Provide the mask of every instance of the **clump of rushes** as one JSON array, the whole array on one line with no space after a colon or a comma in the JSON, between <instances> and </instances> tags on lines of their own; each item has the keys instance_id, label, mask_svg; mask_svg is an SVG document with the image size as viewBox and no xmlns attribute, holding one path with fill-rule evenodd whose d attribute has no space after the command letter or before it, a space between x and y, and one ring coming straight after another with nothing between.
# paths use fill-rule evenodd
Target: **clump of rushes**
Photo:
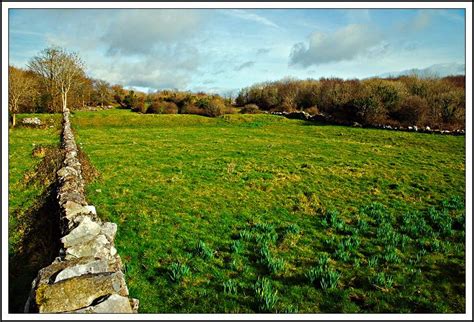
<instances>
[{"instance_id":1,"label":"clump of rushes","mask_svg":"<svg viewBox=\"0 0 474 322\"><path fill-rule=\"evenodd\" d=\"M379 256L376 255L371 257L368 260L368 267L371 268L376 268L374 267L378 266L379 260Z\"/></svg>"},{"instance_id":2,"label":"clump of rushes","mask_svg":"<svg viewBox=\"0 0 474 322\"><path fill-rule=\"evenodd\" d=\"M337 210L333 209L328 209L330 210L326 210L326 212L322 220L322 223L323 227L328 228L330 227L337 230L343 230L345 226L345 222L341 219L338 217L339 213Z\"/></svg>"},{"instance_id":3,"label":"clump of rushes","mask_svg":"<svg viewBox=\"0 0 474 322\"><path fill-rule=\"evenodd\" d=\"M261 247L259 252L261 257L260 262L265 265L270 273L275 274L282 273L280 272L284 271L285 265L285 260L281 258L274 258L268 246L268 244L263 244Z\"/></svg>"},{"instance_id":4,"label":"clump of rushes","mask_svg":"<svg viewBox=\"0 0 474 322\"><path fill-rule=\"evenodd\" d=\"M227 294L232 295L236 295L238 291L238 287L236 282L234 281L236 280L227 280L227 281L223 283L224 293Z\"/></svg>"},{"instance_id":5,"label":"clump of rushes","mask_svg":"<svg viewBox=\"0 0 474 322\"><path fill-rule=\"evenodd\" d=\"M202 240L200 240L197 245L195 249L196 254L206 259L209 259L213 257L214 255L214 251L207 246Z\"/></svg>"},{"instance_id":6,"label":"clump of rushes","mask_svg":"<svg viewBox=\"0 0 474 322\"><path fill-rule=\"evenodd\" d=\"M289 224L285 229L285 233L288 234L295 234L293 235L299 234L301 230L299 226L295 224Z\"/></svg>"},{"instance_id":7,"label":"clump of rushes","mask_svg":"<svg viewBox=\"0 0 474 322\"><path fill-rule=\"evenodd\" d=\"M340 277L341 274L339 272L332 270L328 270L325 275L322 276L320 281L320 285L322 289L333 289L337 288Z\"/></svg>"},{"instance_id":8,"label":"clump of rushes","mask_svg":"<svg viewBox=\"0 0 474 322\"><path fill-rule=\"evenodd\" d=\"M358 219L357 222L356 227L358 228L359 232L363 233L368 231L369 229L369 225L366 220Z\"/></svg>"},{"instance_id":9,"label":"clump of rushes","mask_svg":"<svg viewBox=\"0 0 474 322\"><path fill-rule=\"evenodd\" d=\"M257 301L258 301L259 309L262 312L271 312L275 306L278 300L278 291L274 290L270 280L264 277L262 278L258 278L254 286L254 289Z\"/></svg>"},{"instance_id":10,"label":"clump of rushes","mask_svg":"<svg viewBox=\"0 0 474 322\"><path fill-rule=\"evenodd\" d=\"M354 268L359 268L360 266L360 260L359 258L355 258L353 262L354 266Z\"/></svg>"},{"instance_id":11,"label":"clump of rushes","mask_svg":"<svg viewBox=\"0 0 474 322\"><path fill-rule=\"evenodd\" d=\"M345 250L343 246L341 247L342 244L339 244L338 247L334 253L334 257L338 259L344 261L342 262L346 262L350 260L350 254L349 252Z\"/></svg>"},{"instance_id":12,"label":"clump of rushes","mask_svg":"<svg viewBox=\"0 0 474 322\"><path fill-rule=\"evenodd\" d=\"M184 277L189 275L190 273L190 267L185 264L183 264L178 262L174 262L170 265L169 269L169 273L168 273L170 278L173 282L177 282L181 281Z\"/></svg>"},{"instance_id":13,"label":"clump of rushes","mask_svg":"<svg viewBox=\"0 0 474 322\"><path fill-rule=\"evenodd\" d=\"M322 254L317 257L318 264L319 266L324 267L328 267L330 259L329 255L327 254Z\"/></svg>"},{"instance_id":14,"label":"clump of rushes","mask_svg":"<svg viewBox=\"0 0 474 322\"><path fill-rule=\"evenodd\" d=\"M442 206L447 209L452 210L461 210L465 207L463 199L459 196L452 196L450 199L442 201Z\"/></svg>"},{"instance_id":15,"label":"clump of rushes","mask_svg":"<svg viewBox=\"0 0 474 322\"><path fill-rule=\"evenodd\" d=\"M284 271L285 265L285 260L282 258L269 258L267 261L267 267L269 271L273 274L278 274Z\"/></svg>"},{"instance_id":16,"label":"clump of rushes","mask_svg":"<svg viewBox=\"0 0 474 322\"><path fill-rule=\"evenodd\" d=\"M392 263L397 264L401 262L401 258L398 255L395 248L391 246L388 246L385 253L383 256L383 259L388 263Z\"/></svg>"},{"instance_id":17,"label":"clump of rushes","mask_svg":"<svg viewBox=\"0 0 474 322\"><path fill-rule=\"evenodd\" d=\"M369 205L363 207L359 210L363 213L367 215L376 221L377 225L387 220L387 215L385 211L385 207L380 203L376 202L374 202Z\"/></svg>"},{"instance_id":18,"label":"clump of rushes","mask_svg":"<svg viewBox=\"0 0 474 322\"><path fill-rule=\"evenodd\" d=\"M385 241L388 235L394 233L393 228L391 224L387 222L384 222L380 224L376 231L376 233L377 239L381 239Z\"/></svg>"},{"instance_id":19,"label":"clump of rushes","mask_svg":"<svg viewBox=\"0 0 474 322\"><path fill-rule=\"evenodd\" d=\"M255 237L255 241L259 244L271 243L275 244L278 239L278 235L276 232L272 231L270 232L266 232L261 234L257 234Z\"/></svg>"},{"instance_id":20,"label":"clump of rushes","mask_svg":"<svg viewBox=\"0 0 474 322\"><path fill-rule=\"evenodd\" d=\"M360 245L361 241L359 237L357 236L350 236L348 237L344 237L342 241L342 243L345 249L346 249L349 251L353 251L357 249Z\"/></svg>"},{"instance_id":21,"label":"clump of rushes","mask_svg":"<svg viewBox=\"0 0 474 322\"><path fill-rule=\"evenodd\" d=\"M383 272L379 272L374 276L370 277L370 282L374 285L385 288L391 288L393 285L393 277L389 275L385 275L385 273Z\"/></svg>"},{"instance_id":22,"label":"clump of rushes","mask_svg":"<svg viewBox=\"0 0 474 322\"><path fill-rule=\"evenodd\" d=\"M324 255L319 256L317 266L311 268L305 273L305 277L309 280L311 284L318 284L323 289L332 289L337 287L340 277L340 273L334 270L329 267L329 262L330 258L326 254L322 254Z\"/></svg>"},{"instance_id":23,"label":"clump of rushes","mask_svg":"<svg viewBox=\"0 0 474 322\"><path fill-rule=\"evenodd\" d=\"M432 228L427 224L421 213L414 211L406 213L402 216L402 220L400 228L403 232L407 234L413 238L416 238L424 236L431 236L432 232Z\"/></svg>"},{"instance_id":24,"label":"clump of rushes","mask_svg":"<svg viewBox=\"0 0 474 322\"><path fill-rule=\"evenodd\" d=\"M322 275L323 277L324 272L324 268L320 266L310 268L305 274L305 277L309 280L311 284L313 284L321 278Z\"/></svg>"},{"instance_id":25,"label":"clump of rushes","mask_svg":"<svg viewBox=\"0 0 474 322\"><path fill-rule=\"evenodd\" d=\"M239 234L240 238L244 240L249 241L253 238L253 235L251 231L245 229L239 232Z\"/></svg>"},{"instance_id":26,"label":"clump of rushes","mask_svg":"<svg viewBox=\"0 0 474 322\"><path fill-rule=\"evenodd\" d=\"M266 223L256 223L253 228L255 231L263 233L269 233L274 231L274 226L270 224Z\"/></svg>"},{"instance_id":27,"label":"clump of rushes","mask_svg":"<svg viewBox=\"0 0 474 322\"><path fill-rule=\"evenodd\" d=\"M231 247L232 251L236 254L241 254L243 252L244 248L244 246L241 240L234 240L232 243Z\"/></svg>"},{"instance_id":28,"label":"clump of rushes","mask_svg":"<svg viewBox=\"0 0 474 322\"><path fill-rule=\"evenodd\" d=\"M432 207L428 209L427 216L432 226L433 227L444 236L452 236L453 234L452 223L452 219L447 210L439 211L438 211L433 207Z\"/></svg>"},{"instance_id":29,"label":"clump of rushes","mask_svg":"<svg viewBox=\"0 0 474 322\"><path fill-rule=\"evenodd\" d=\"M290 304L291 305L289 305L284 309L283 313L291 314L295 314L298 313L298 307L296 306L294 306Z\"/></svg>"},{"instance_id":30,"label":"clump of rushes","mask_svg":"<svg viewBox=\"0 0 474 322\"><path fill-rule=\"evenodd\" d=\"M355 236L348 236L350 237L345 237L338 243L336 251L334 252L334 256L338 259L339 259L345 262L349 261L352 253L358 248L361 242L359 237Z\"/></svg>"}]
</instances>

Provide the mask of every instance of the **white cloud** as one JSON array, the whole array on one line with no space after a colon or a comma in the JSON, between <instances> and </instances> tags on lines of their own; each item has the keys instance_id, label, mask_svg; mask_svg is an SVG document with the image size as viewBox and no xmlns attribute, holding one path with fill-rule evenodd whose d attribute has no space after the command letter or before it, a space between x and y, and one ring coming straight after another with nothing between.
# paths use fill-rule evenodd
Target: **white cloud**
<instances>
[{"instance_id":1,"label":"white cloud","mask_svg":"<svg viewBox=\"0 0 474 322\"><path fill-rule=\"evenodd\" d=\"M308 44L302 43L295 44L290 55L290 65L300 65L304 67L328 63L353 59L360 55L367 54L371 48L377 45L382 39L381 34L368 25L356 24L351 24L332 33L315 32L310 35Z\"/></svg>"},{"instance_id":2,"label":"white cloud","mask_svg":"<svg viewBox=\"0 0 474 322\"><path fill-rule=\"evenodd\" d=\"M154 51L158 47L164 44L179 41L191 36L197 30L201 20L201 16L197 10L164 10L166 9L158 10L149 9L147 10L132 10L122 11L116 15L105 33L101 38L108 48L108 54L112 55L117 54L148 54Z\"/></svg>"},{"instance_id":3,"label":"white cloud","mask_svg":"<svg viewBox=\"0 0 474 322\"><path fill-rule=\"evenodd\" d=\"M115 57L112 62L109 57L104 57L99 61L96 60L96 65L90 68L96 78L105 79L112 83L116 83L124 85L144 87L156 89L173 88L178 88L182 89L188 86L197 72L201 59L201 55L197 49L182 43L168 45L160 49L155 50L156 55L147 55L139 59L133 60L128 57Z\"/></svg>"},{"instance_id":4,"label":"white cloud","mask_svg":"<svg viewBox=\"0 0 474 322\"><path fill-rule=\"evenodd\" d=\"M423 10L422 10L418 12L418 13L415 17L402 26L402 30L406 32L414 31L418 31L422 30L426 28L431 24L433 15L431 11Z\"/></svg>"},{"instance_id":5,"label":"white cloud","mask_svg":"<svg viewBox=\"0 0 474 322\"><path fill-rule=\"evenodd\" d=\"M280 28L279 26L267 18L264 17L260 15L243 10L239 9L234 9L230 10L222 10L221 12L243 20L252 21L269 27L276 28Z\"/></svg>"}]
</instances>

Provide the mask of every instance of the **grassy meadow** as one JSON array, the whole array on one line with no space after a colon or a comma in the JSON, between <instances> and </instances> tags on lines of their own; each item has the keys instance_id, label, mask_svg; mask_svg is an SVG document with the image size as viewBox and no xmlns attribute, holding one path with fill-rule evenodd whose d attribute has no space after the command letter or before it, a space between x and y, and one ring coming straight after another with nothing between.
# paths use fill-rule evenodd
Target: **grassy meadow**
<instances>
[{"instance_id":1,"label":"grassy meadow","mask_svg":"<svg viewBox=\"0 0 474 322\"><path fill-rule=\"evenodd\" d=\"M100 175L86 187L88 202L95 205L101 219L118 223L116 245L124 263L127 282L131 296L139 299L141 313L248 313L261 312L296 313L465 312L465 137L436 135L323 125L264 114L248 115L237 114L211 118L195 115L142 115L124 109L95 112L75 112L71 119L77 142ZM31 154L32 144L57 144L60 135L57 128L34 129L18 127L9 131L10 207L10 228L15 226L14 214L28 206L28 201L38 195L37 188L23 184L24 174L38 162ZM12 234L9 245L14 248L16 236Z\"/></svg>"}]
</instances>

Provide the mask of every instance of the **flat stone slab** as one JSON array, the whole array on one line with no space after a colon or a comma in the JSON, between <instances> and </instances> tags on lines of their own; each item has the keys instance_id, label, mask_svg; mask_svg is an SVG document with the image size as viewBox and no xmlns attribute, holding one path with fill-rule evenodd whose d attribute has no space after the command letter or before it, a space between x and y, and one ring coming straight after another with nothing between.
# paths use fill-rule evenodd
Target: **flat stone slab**
<instances>
[{"instance_id":1,"label":"flat stone slab","mask_svg":"<svg viewBox=\"0 0 474 322\"><path fill-rule=\"evenodd\" d=\"M68 313L126 313L134 313L132 306L128 297L121 296L117 294L112 294L105 300L94 306L89 307Z\"/></svg>"},{"instance_id":2,"label":"flat stone slab","mask_svg":"<svg viewBox=\"0 0 474 322\"><path fill-rule=\"evenodd\" d=\"M61 242L62 242L65 248L80 244L86 243L95 238L101 231L101 226L97 223L91 220L89 216L85 216L79 226L75 228L67 235L61 238Z\"/></svg>"},{"instance_id":3,"label":"flat stone slab","mask_svg":"<svg viewBox=\"0 0 474 322\"><path fill-rule=\"evenodd\" d=\"M100 234L90 241L86 243L73 246L66 249L66 260L82 257L86 257L105 258L115 255L116 250L111 250L112 246L113 247L104 235ZM111 254L112 251L115 254Z\"/></svg>"},{"instance_id":4,"label":"flat stone slab","mask_svg":"<svg viewBox=\"0 0 474 322\"><path fill-rule=\"evenodd\" d=\"M55 313L78 310L92 305L93 302L101 297L116 294L123 296L128 296L128 290L125 283L124 277L122 272L109 273L92 275L85 275L64 280L51 285L41 285L36 291L36 303L38 304L40 313Z\"/></svg>"},{"instance_id":5,"label":"flat stone slab","mask_svg":"<svg viewBox=\"0 0 474 322\"><path fill-rule=\"evenodd\" d=\"M121 263L119 259L115 261L107 260L104 259L100 260L93 260L86 263L76 264L78 265L70 266L65 268L57 274L54 282L56 283L63 280L83 275L89 274L93 274L119 271L121 268Z\"/></svg>"}]
</instances>

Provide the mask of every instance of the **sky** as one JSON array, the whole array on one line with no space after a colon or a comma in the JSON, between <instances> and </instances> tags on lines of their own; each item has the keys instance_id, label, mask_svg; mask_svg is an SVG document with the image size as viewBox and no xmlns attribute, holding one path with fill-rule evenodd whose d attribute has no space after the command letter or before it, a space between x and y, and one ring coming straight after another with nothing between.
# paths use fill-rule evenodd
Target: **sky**
<instances>
[{"instance_id":1,"label":"sky","mask_svg":"<svg viewBox=\"0 0 474 322\"><path fill-rule=\"evenodd\" d=\"M288 77L300 79L325 77L362 78L413 68L425 68L435 64L465 63L465 12L461 9L9 9L9 64L24 68L30 59L49 46L54 45L79 53L85 63L88 75L130 88L148 91L167 89L214 92L221 94L234 93L244 87L260 82L273 81Z\"/></svg>"}]
</instances>

